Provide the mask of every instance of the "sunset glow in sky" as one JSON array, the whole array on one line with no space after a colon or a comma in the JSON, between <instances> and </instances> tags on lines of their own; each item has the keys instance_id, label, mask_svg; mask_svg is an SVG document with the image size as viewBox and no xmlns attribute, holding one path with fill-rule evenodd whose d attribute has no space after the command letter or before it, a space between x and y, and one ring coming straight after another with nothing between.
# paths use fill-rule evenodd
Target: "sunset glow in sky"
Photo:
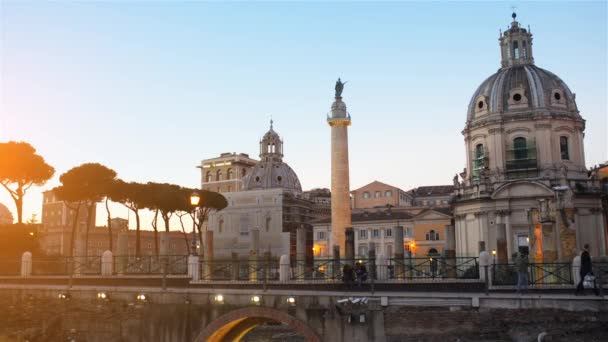
<instances>
[{"instance_id":1,"label":"sunset glow in sky","mask_svg":"<svg viewBox=\"0 0 608 342\"><path fill-rule=\"evenodd\" d=\"M478 85L500 67L499 29L506 29L511 20L511 2L353 3L222 3L155 1L0 1L0 141L29 141L57 172L54 178L41 188L33 188L26 197L24 218L41 213L41 192L59 184L58 175L84 162L98 162L113 168L123 180L168 182L191 187L200 185L199 160L216 156L223 152L245 152L257 158L259 141L273 117L275 130L284 138L285 160L296 171L304 189L330 186L330 130L325 120L333 99L334 81L339 77L347 81L343 96L352 117L350 144L351 187L355 189L376 179L406 190L421 185L450 184L455 173L461 172L465 164L465 151L462 134L469 100ZM578 107L587 122L585 145L588 167L607 160L607 66L607 2L552 2L516 3L519 22L533 31L535 64L560 76L576 95ZM15 207L7 192L0 188L0 201L15 213ZM127 210L117 205L113 215L127 217ZM104 214L99 214L98 224L103 224Z\"/></svg>"}]
</instances>

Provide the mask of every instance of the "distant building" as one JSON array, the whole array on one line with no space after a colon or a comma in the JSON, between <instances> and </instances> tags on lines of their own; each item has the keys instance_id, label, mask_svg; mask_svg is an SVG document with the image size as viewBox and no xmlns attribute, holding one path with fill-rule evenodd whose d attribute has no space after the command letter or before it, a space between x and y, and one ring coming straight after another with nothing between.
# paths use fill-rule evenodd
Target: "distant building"
<instances>
[{"instance_id":1,"label":"distant building","mask_svg":"<svg viewBox=\"0 0 608 342\"><path fill-rule=\"evenodd\" d=\"M311 216L314 218L322 218L331 216L331 193L329 189L325 188L317 188L310 190L302 192L302 198L303 198L312 202L312 209Z\"/></svg>"},{"instance_id":2,"label":"distant building","mask_svg":"<svg viewBox=\"0 0 608 342\"><path fill-rule=\"evenodd\" d=\"M454 185L422 186L408 191L404 191L397 187L377 181L374 181L366 185L351 192L352 210L362 209L385 208L388 206L395 207L423 207L450 206L451 199L454 194Z\"/></svg>"},{"instance_id":3,"label":"distant building","mask_svg":"<svg viewBox=\"0 0 608 342\"><path fill-rule=\"evenodd\" d=\"M133 257L136 253L136 230L127 230L123 223L128 221L119 217L112 219L112 252L116 255L120 255L118 244L118 238L119 234L126 234L128 255ZM101 256L105 250L109 250L109 235L107 226L98 226L89 230L87 255L92 256ZM183 233L179 231L170 231L168 235L168 255L188 255L191 244L191 235ZM141 256L156 255L156 247L154 235L154 231L146 230L140 230ZM160 250L160 230L158 240L159 252ZM114 222L122 224L115 227Z\"/></svg>"},{"instance_id":4,"label":"distant building","mask_svg":"<svg viewBox=\"0 0 608 342\"><path fill-rule=\"evenodd\" d=\"M0 225L9 225L13 223L13 218L12 214L8 208L4 205L0 203Z\"/></svg>"},{"instance_id":5,"label":"distant building","mask_svg":"<svg viewBox=\"0 0 608 342\"><path fill-rule=\"evenodd\" d=\"M40 236L41 249L48 255L69 255L71 246L70 242L76 211L77 204L64 202L57 198L53 191L44 191L43 195L42 214ZM79 211L78 220L76 224L76 229L85 231L88 219L88 213L85 206L81 206ZM96 212L95 209L91 217L91 222L95 222Z\"/></svg>"},{"instance_id":6,"label":"distant building","mask_svg":"<svg viewBox=\"0 0 608 342\"><path fill-rule=\"evenodd\" d=\"M258 161L249 157L249 155L244 153L223 153L218 157L203 160L199 167L201 170L201 189L224 193L229 192L240 191L242 187L242 182L250 170Z\"/></svg>"},{"instance_id":7,"label":"distant building","mask_svg":"<svg viewBox=\"0 0 608 342\"><path fill-rule=\"evenodd\" d=\"M454 193L455 187L452 185L437 185L435 186L423 186L410 190L406 192L407 198L410 199L411 206L416 207L425 207L444 206L442 207L450 206Z\"/></svg>"},{"instance_id":8,"label":"distant building","mask_svg":"<svg viewBox=\"0 0 608 342\"><path fill-rule=\"evenodd\" d=\"M452 216L450 207L421 209L417 208L398 208L370 210L361 210L353 211L351 218L355 236L355 257L360 258L366 258L373 244L377 254L382 254L389 258L393 258L395 249L393 232L395 227L401 226L404 230L404 249L409 250L413 245L412 256L417 257L435 256L441 254L445 248L445 227L451 224ZM319 258L330 257L330 251L328 247L328 240L331 228L331 218L313 221L314 233L314 242L313 249L315 257Z\"/></svg>"},{"instance_id":9,"label":"distant building","mask_svg":"<svg viewBox=\"0 0 608 342\"><path fill-rule=\"evenodd\" d=\"M377 181L374 181L366 185L355 190L351 191L351 201L353 209L367 209L385 207L388 205L395 207L406 206L411 206L412 198L408 197L405 192L397 187Z\"/></svg>"}]
</instances>

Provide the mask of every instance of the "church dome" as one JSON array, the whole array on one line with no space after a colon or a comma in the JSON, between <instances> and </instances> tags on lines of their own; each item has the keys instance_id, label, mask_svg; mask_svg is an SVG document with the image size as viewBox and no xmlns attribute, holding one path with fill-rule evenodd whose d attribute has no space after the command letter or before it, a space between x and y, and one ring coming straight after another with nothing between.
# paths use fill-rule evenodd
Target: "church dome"
<instances>
[{"instance_id":1,"label":"church dome","mask_svg":"<svg viewBox=\"0 0 608 342\"><path fill-rule=\"evenodd\" d=\"M508 116L522 116L532 112L561 117L580 118L575 100L575 96L561 79L551 72L534 65L532 45L532 35L529 29L522 28L515 19L516 15L514 12L512 25L499 37L502 61L500 69L481 84L471 98L468 108L467 123L497 119Z\"/></svg>"},{"instance_id":2,"label":"church dome","mask_svg":"<svg viewBox=\"0 0 608 342\"><path fill-rule=\"evenodd\" d=\"M548 112L575 117L579 117L574 95L566 84L555 74L531 64L524 64L502 68L483 82L471 98L468 109L468 121L483 117L490 117L494 115L501 115L516 114L534 111L544 110Z\"/></svg>"},{"instance_id":3,"label":"church dome","mask_svg":"<svg viewBox=\"0 0 608 342\"><path fill-rule=\"evenodd\" d=\"M297 192L302 192L300 182L296 174L290 166L282 162L277 163L271 162L268 163L260 161L249 173L244 180L243 184L244 190L253 190L273 188L283 188L293 190Z\"/></svg>"},{"instance_id":4,"label":"church dome","mask_svg":"<svg viewBox=\"0 0 608 342\"><path fill-rule=\"evenodd\" d=\"M273 130L273 123L271 119L270 129L265 134L260 142L260 160L243 180L243 190L254 190L274 188L282 188L291 190L302 193L302 189L298 177L288 164L284 163L282 159L283 155L283 142L278 134Z\"/></svg>"},{"instance_id":5,"label":"church dome","mask_svg":"<svg viewBox=\"0 0 608 342\"><path fill-rule=\"evenodd\" d=\"M0 225L5 225L12 224L13 222L13 218L12 214L8 208L0 202Z\"/></svg>"}]
</instances>

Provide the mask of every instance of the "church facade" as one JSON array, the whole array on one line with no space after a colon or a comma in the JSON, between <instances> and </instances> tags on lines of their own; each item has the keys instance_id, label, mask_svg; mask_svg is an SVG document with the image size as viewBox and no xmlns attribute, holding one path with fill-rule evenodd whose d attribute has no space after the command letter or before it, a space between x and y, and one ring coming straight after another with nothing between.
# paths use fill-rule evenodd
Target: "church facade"
<instances>
[{"instance_id":1,"label":"church facade","mask_svg":"<svg viewBox=\"0 0 608 342\"><path fill-rule=\"evenodd\" d=\"M454 217L457 256L477 256L481 250L497 250L500 261L511 259L512 253L528 249L534 261L570 261L585 244L590 244L592 256L606 255L606 228L601 206L599 183L595 177L590 177L586 167L583 141L585 122L576 104L576 96L558 76L535 65L531 31L520 26L515 14L509 28L500 36L501 68L482 83L472 96L468 107L466 124L463 132L467 158L465 171L454 178L455 192Z\"/></svg>"},{"instance_id":2,"label":"church facade","mask_svg":"<svg viewBox=\"0 0 608 342\"><path fill-rule=\"evenodd\" d=\"M214 258L229 258L235 255L242 259L252 254L276 256L287 255L296 256L296 230L303 229L307 232L307 250L312 258L312 227L308 224L312 210L312 202L302 197L302 189L298 177L288 164L283 161L283 141L274 130L271 122L270 128L260 142L260 161L248 169L246 176L242 180L241 188L237 191L223 193L229 205L221 211L210 213L208 220L208 229L213 231Z\"/></svg>"}]
</instances>

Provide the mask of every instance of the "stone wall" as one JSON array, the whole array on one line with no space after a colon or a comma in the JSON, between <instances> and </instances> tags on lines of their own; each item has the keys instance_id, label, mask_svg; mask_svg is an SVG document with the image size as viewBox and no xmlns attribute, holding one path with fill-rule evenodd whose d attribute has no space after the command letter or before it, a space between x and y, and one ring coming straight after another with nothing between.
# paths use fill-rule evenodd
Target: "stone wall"
<instances>
[{"instance_id":1,"label":"stone wall","mask_svg":"<svg viewBox=\"0 0 608 342\"><path fill-rule=\"evenodd\" d=\"M489 309L434 307L388 307L384 313L387 342L431 341L536 341L539 334L543 332L548 333L543 341L604 341L608 333L608 312L600 312L582 311L576 312L547 309Z\"/></svg>"}]
</instances>

